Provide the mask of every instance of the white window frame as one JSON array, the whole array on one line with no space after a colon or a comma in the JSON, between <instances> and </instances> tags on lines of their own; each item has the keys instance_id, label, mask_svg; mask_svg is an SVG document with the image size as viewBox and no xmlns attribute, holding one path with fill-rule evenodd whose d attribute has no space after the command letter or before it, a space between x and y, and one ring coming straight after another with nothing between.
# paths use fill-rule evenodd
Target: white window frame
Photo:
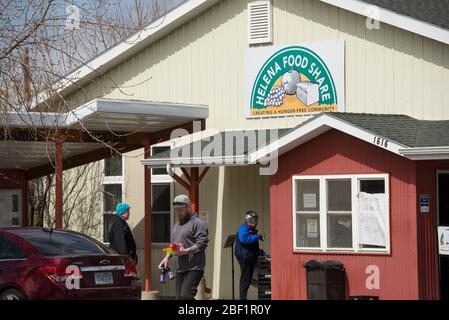
<instances>
[{"instance_id":1,"label":"white window frame","mask_svg":"<svg viewBox=\"0 0 449 320\"><path fill-rule=\"evenodd\" d=\"M1 195L0 196L0 200L6 196L10 202L11 200L12 202L12 197L15 195L19 196L18 197L18 204L17 211L13 211L13 208L11 203L11 208L6 208L2 210L0 210L0 215L5 214L9 214L11 215L11 219L9 220L9 224L5 225L0 225L0 228L5 227L17 227L22 226L24 222L23 219L23 208L22 206L23 202L22 197L23 197L21 189L3 189L1 190L0 191ZM18 219L18 224L12 224L12 215L16 215ZM7 213L4 212L6 211Z\"/></svg>"},{"instance_id":2,"label":"white window frame","mask_svg":"<svg viewBox=\"0 0 449 320\"><path fill-rule=\"evenodd\" d=\"M354 174L352 175L296 175L292 176L292 202L293 224L293 252L315 252L322 253L326 252L337 253L351 253L387 254L391 254L391 235L390 222L391 218L390 205L390 199L389 174ZM387 245L385 249L381 248L359 248L358 223L358 196L360 188L360 180L379 180L381 179L385 180L385 189L387 212ZM351 180L352 222L352 236L353 248L331 248L327 246L327 180L344 180ZM296 205L296 182L299 180L319 180L319 190L320 194L319 199L320 206L319 210L320 224L320 247L300 247L296 246L297 240L297 216Z\"/></svg>"},{"instance_id":3,"label":"white window frame","mask_svg":"<svg viewBox=\"0 0 449 320\"><path fill-rule=\"evenodd\" d=\"M153 190L152 186L156 184L170 184L170 243L172 240L172 232L174 221L174 217L173 202L175 190L174 189L174 179L168 174L153 174L153 170L151 169L151 198L153 202ZM156 145L151 146L151 154L153 154L153 147L171 147L171 144L161 143ZM152 244L157 245L167 244L166 243L152 242Z\"/></svg>"},{"instance_id":4,"label":"white window frame","mask_svg":"<svg viewBox=\"0 0 449 320\"><path fill-rule=\"evenodd\" d=\"M439 205L440 196L439 191L439 180L440 174L449 174L449 170L436 170L436 206L437 222L437 226L440 226L440 222Z\"/></svg>"},{"instance_id":5,"label":"white window frame","mask_svg":"<svg viewBox=\"0 0 449 320\"><path fill-rule=\"evenodd\" d=\"M170 243L172 240L172 232L174 215L173 212L173 205L172 200L174 197L174 182L172 181L163 181L153 182L152 180L151 187L151 191L152 195L151 196L153 201L153 185L169 184L170 190ZM153 242L151 243L157 245L166 244L166 242L160 243L162 242Z\"/></svg>"},{"instance_id":6,"label":"white window frame","mask_svg":"<svg viewBox=\"0 0 449 320\"><path fill-rule=\"evenodd\" d=\"M121 194L122 202L125 202L125 178L124 180L125 174L125 157L122 155L115 155L117 156L121 156L122 158L122 175L120 176L106 176L105 173L105 160L101 160L100 165L100 169L102 173L102 186L106 185L115 184L121 184ZM114 212L105 212L104 205L104 193L102 193L101 210L103 220L103 224L102 229L103 229L103 233L102 235L104 235L104 215L107 214L114 214ZM102 236L102 242L105 244L109 244L109 242L103 242L104 237Z\"/></svg>"},{"instance_id":7,"label":"white window frame","mask_svg":"<svg viewBox=\"0 0 449 320\"><path fill-rule=\"evenodd\" d=\"M121 184L122 186L122 202L125 202L125 186L124 188L125 181L124 176L125 178L125 157L121 155L122 159L122 175L120 176L106 176L105 173L105 160L101 160L101 170L103 178L102 183L102 185L113 184ZM104 201L102 201L102 212L104 212Z\"/></svg>"}]
</instances>

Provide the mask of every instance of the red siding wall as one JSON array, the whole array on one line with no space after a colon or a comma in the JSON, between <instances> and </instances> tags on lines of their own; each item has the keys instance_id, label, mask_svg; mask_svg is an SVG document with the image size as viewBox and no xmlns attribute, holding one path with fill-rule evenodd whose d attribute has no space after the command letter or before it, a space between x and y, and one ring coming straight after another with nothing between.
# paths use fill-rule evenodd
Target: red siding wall
<instances>
[{"instance_id":1,"label":"red siding wall","mask_svg":"<svg viewBox=\"0 0 449 320\"><path fill-rule=\"evenodd\" d=\"M347 275L347 295L374 295L384 299L418 299L418 264L416 211L416 170L414 162L335 130L332 130L280 157L278 173L270 178L270 200L272 275L272 299L307 299L306 282L306 274L303 264L311 259L338 260L345 264ZM388 173L390 177L390 213L391 255L320 254L302 253L293 253L292 198L292 175L351 174L369 174ZM377 265L380 269L380 290L368 290L365 285L366 277L365 270L368 265Z\"/></svg>"},{"instance_id":2,"label":"red siding wall","mask_svg":"<svg viewBox=\"0 0 449 320\"><path fill-rule=\"evenodd\" d=\"M438 257L437 253L438 249L436 240L437 234L437 170L449 170L449 161L417 161L417 212L419 212L419 195L424 194L429 195L429 213L418 213L418 237L421 241L418 241L419 267L420 299L439 299L438 270Z\"/></svg>"}]
</instances>

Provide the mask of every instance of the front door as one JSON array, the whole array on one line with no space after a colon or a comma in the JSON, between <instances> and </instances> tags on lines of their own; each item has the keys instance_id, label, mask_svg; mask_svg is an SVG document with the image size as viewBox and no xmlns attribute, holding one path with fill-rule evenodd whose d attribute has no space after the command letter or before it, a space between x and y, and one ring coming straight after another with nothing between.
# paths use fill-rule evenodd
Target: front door
<instances>
[{"instance_id":1,"label":"front door","mask_svg":"<svg viewBox=\"0 0 449 320\"><path fill-rule=\"evenodd\" d=\"M22 209L21 190L0 190L0 228L7 227L22 226Z\"/></svg>"},{"instance_id":2,"label":"front door","mask_svg":"<svg viewBox=\"0 0 449 320\"><path fill-rule=\"evenodd\" d=\"M439 218L438 222L440 226L449 226L449 172L442 173L438 173L438 218ZM440 295L442 300L449 300L449 256L439 255L440 291Z\"/></svg>"}]
</instances>

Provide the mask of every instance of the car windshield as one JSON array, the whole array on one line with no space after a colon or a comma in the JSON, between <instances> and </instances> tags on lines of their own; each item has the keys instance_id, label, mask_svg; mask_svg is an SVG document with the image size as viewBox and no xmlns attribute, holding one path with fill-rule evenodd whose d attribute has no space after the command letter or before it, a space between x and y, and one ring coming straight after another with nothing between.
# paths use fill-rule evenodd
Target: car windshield
<instances>
[{"instance_id":1,"label":"car windshield","mask_svg":"<svg viewBox=\"0 0 449 320\"><path fill-rule=\"evenodd\" d=\"M90 255L94 255L111 254L112 252L105 246L77 233L55 231L51 232L47 231L41 232L24 232L19 235L28 241L37 248L40 252L46 256L57 256Z\"/></svg>"}]
</instances>

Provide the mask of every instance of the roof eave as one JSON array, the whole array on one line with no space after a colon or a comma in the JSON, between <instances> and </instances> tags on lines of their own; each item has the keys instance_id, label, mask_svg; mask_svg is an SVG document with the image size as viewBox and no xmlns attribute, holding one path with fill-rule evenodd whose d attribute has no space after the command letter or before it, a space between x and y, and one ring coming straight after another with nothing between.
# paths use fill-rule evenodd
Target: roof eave
<instances>
[{"instance_id":1,"label":"roof eave","mask_svg":"<svg viewBox=\"0 0 449 320\"><path fill-rule=\"evenodd\" d=\"M191 0L183 3L173 9L163 16L151 23L142 30L136 33L101 53L67 75L53 85L51 90L57 92L59 96L64 96L71 93L81 86L109 70L124 60L140 51L145 47L169 33L218 2L220 0ZM52 97L47 93L42 91L33 102L33 108L38 106L47 101Z\"/></svg>"},{"instance_id":2,"label":"roof eave","mask_svg":"<svg viewBox=\"0 0 449 320\"><path fill-rule=\"evenodd\" d=\"M358 127L350 123L326 113L322 113L298 126L298 127L276 141L264 147L249 154L248 159L251 162L258 162L262 160L270 160L274 157L280 156L284 153L305 143L331 129L335 129L376 146L381 147L374 142L378 138L383 138L388 141L387 147L382 147L383 149L399 155L399 149L406 149L409 147L381 136L380 135Z\"/></svg>"},{"instance_id":3,"label":"roof eave","mask_svg":"<svg viewBox=\"0 0 449 320\"><path fill-rule=\"evenodd\" d=\"M393 26L402 29L412 32L437 41L447 44L449 44L449 30L431 24L405 15L400 14L394 11L383 8L378 6L376 7L377 11L373 18L373 14L372 9L374 5L366 2L355 0L319 0L325 3L368 17Z\"/></svg>"},{"instance_id":4,"label":"roof eave","mask_svg":"<svg viewBox=\"0 0 449 320\"><path fill-rule=\"evenodd\" d=\"M399 153L405 157L411 160L444 160L449 159L449 146L439 146L435 147L419 147L404 149L399 149Z\"/></svg>"}]
</instances>

